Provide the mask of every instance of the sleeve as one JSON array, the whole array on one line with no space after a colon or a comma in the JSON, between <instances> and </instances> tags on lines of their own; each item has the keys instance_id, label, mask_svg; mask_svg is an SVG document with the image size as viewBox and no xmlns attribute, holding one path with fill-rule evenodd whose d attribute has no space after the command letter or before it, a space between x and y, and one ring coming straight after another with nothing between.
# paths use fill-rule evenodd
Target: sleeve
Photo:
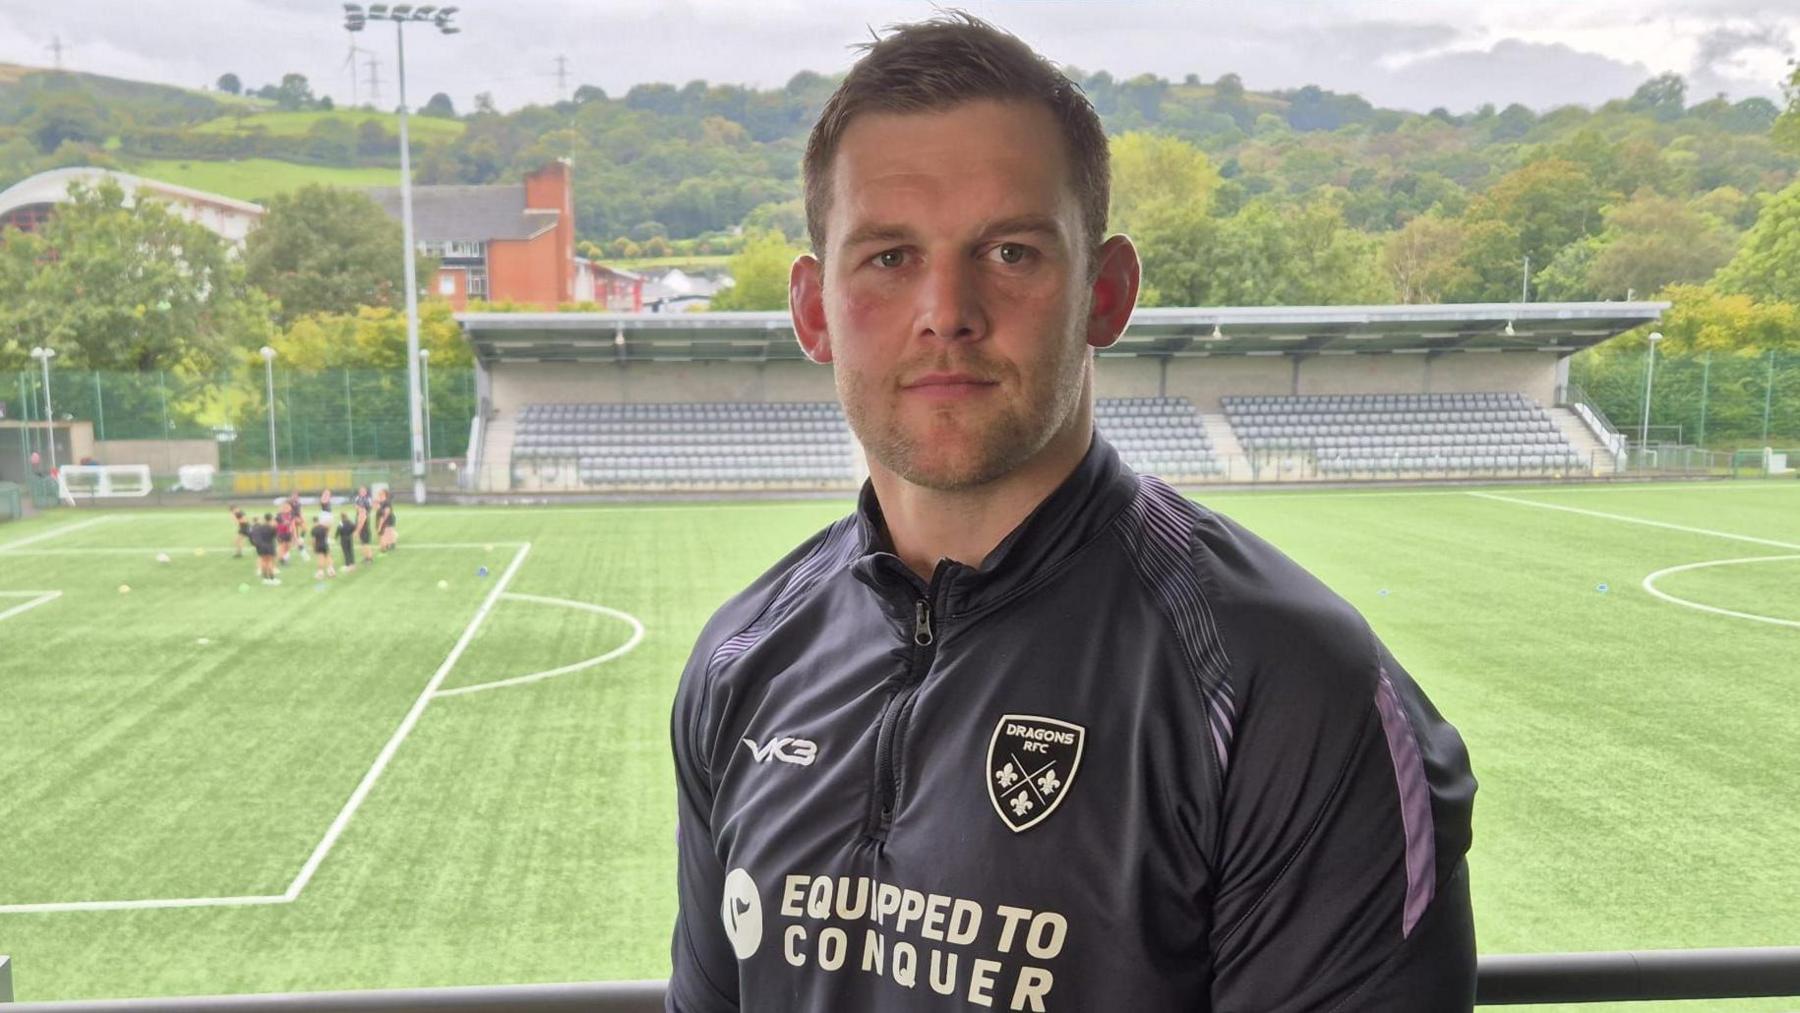
<instances>
[{"instance_id":1,"label":"sleeve","mask_svg":"<svg viewBox=\"0 0 1800 1013\"><path fill-rule=\"evenodd\" d=\"M1366 650L1288 653L1284 663L1317 666L1298 678L1266 678L1243 699L1228 771L1217 858L1213 934L1215 1011L1440 1013L1473 1008L1476 962L1466 856L1475 783L1461 738L1359 619L1360 637L1332 622L1333 640L1373 645L1373 659Z\"/></svg>"},{"instance_id":2,"label":"sleeve","mask_svg":"<svg viewBox=\"0 0 1800 1013\"><path fill-rule=\"evenodd\" d=\"M678 910L671 943L672 971L665 1000L668 1013L734 1013L739 1009L737 961L717 913L723 894L724 870L715 850L710 824L713 796L707 761L705 712L707 664L710 654L705 636L690 659L678 689L671 724L677 796L677 862Z\"/></svg>"}]
</instances>

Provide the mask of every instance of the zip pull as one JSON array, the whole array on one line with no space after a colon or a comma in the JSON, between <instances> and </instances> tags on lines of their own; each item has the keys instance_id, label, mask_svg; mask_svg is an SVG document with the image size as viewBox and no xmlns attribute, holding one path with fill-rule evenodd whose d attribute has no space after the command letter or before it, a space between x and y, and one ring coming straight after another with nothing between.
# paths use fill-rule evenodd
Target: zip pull
<instances>
[{"instance_id":1,"label":"zip pull","mask_svg":"<svg viewBox=\"0 0 1800 1013\"><path fill-rule=\"evenodd\" d=\"M915 644L919 646L928 646L932 644L934 638L931 623L930 606L926 599L920 599L916 604L916 613L914 637Z\"/></svg>"}]
</instances>

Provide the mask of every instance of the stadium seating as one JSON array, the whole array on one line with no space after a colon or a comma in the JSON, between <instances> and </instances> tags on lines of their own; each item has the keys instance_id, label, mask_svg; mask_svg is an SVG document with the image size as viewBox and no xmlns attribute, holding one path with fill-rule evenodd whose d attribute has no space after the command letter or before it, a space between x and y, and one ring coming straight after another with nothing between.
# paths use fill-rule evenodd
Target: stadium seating
<instances>
[{"instance_id":1,"label":"stadium seating","mask_svg":"<svg viewBox=\"0 0 1800 1013\"><path fill-rule=\"evenodd\" d=\"M847 488L856 482L856 456L850 431L839 405L827 402L802 403L539 404L527 405L518 414L513 436L512 479L517 489L776 489Z\"/></svg>"},{"instance_id":2,"label":"stadium seating","mask_svg":"<svg viewBox=\"0 0 1800 1013\"><path fill-rule=\"evenodd\" d=\"M1245 452L1254 456L1310 456L1321 476L1364 476L1450 473L1549 474L1587 466L1542 406L1518 393L1449 393L1445 394L1365 394L1281 396L1228 396L1222 399L1226 417Z\"/></svg>"},{"instance_id":3,"label":"stadium seating","mask_svg":"<svg viewBox=\"0 0 1800 1013\"><path fill-rule=\"evenodd\" d=\"M1223 464L1215 458L1212 443L1204 429L1201 416L1189 399L1176 397L1148 397L1144 398L1101 398L1096 401L1096 427L1134 470L1176 481L1209 477L1223 473Z\"/></svg>"}]
</instances>

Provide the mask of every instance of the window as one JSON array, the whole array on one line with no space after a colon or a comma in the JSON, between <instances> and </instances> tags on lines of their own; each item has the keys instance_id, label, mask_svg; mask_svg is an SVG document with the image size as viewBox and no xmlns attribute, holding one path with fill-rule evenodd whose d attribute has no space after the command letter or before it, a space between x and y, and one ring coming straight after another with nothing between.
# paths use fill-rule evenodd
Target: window
<instances>
[{"instance_id":1,"label":"window","mask_svg":"<svg viewBox=\"0 0 1800 1013\"><path fill-rule=\"evenodd\" d=\"M439 273L439 294L445 296L454 296L456 289L454 273L445 271Z\"/></svg>"},{"instance_id":2,"label":"window","mask_svg":"<svg viewBox=\"0 0 1800 1013\"><path fill-rule=\"evenodd\" d=\"M468 279L468 296L473 299L488 299L487 271L481 268L469 270Z\"/></svg>"}]
</instances>

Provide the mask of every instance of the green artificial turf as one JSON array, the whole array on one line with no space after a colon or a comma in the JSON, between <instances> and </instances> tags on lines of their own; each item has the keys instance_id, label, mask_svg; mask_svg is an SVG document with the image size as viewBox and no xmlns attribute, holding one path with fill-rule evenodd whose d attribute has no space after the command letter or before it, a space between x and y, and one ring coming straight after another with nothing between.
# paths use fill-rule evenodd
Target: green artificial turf
<instances>
[{"instance_id":1,"label":"green artificial turf","mask_svg":"<svg viewBox=\"0 0 1800 1013\"><path fill-rule=\"evenodd\" d=\"M0 614L33 599L12 592L62 592L0 623L0 905L285 896L435 676L446 691L553 670L618 650L635 634L629 621L579 605L608 606L642 622L642 642L616 659L539 681L429 699L302 889L288 902L157 909L0 911L0 952L11 955L20 1000L664 977L672 906L673 801L666 729L672 690L690 645L713 607L849 504L810 502L559 508L406 508L399 553L322 584L296 559L277 589L256 582L249 559L232 559L226 511L59 511L0 527ZM1358 607L1468 741L1480 785L1471 865L1483 953L1781 945L1800 937L1800 806L1800 707L1800 558L1668 572L1655 587L1680 599L1790 624L1713 613L1658 599L1640 586L1648 574L1694 562L1800 555L1800 482L1713 485L1210 493L1199 497L1292 553ZM1709 1002L1708 1010L1788 1010L1793 1001Z\"/></svg>"}]
</instances>

